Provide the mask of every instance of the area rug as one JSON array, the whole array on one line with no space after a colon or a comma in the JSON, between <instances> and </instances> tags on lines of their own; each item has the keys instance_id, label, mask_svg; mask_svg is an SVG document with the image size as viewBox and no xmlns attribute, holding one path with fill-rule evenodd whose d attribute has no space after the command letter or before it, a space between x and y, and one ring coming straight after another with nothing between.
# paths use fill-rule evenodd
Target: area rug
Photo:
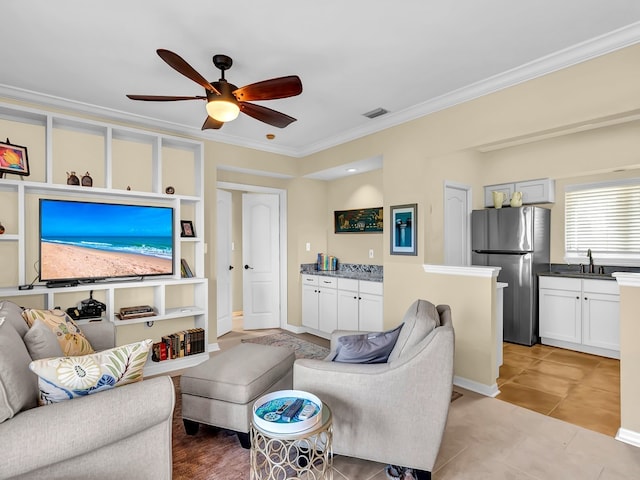
<instances>
[{"instance_id":1,"label":"area rug","mask_svg":"<svg viewBox=\"0 0 640 480\"><path fill-rule=\"evenodd\" d=\"M300 358L323 359L331 352L328 348L318 345L287 333L278 333L274 334L243 339L242 342L254 343L266 345L285 347L294 351L296 359Z\"/></svg>"}]
</instances>

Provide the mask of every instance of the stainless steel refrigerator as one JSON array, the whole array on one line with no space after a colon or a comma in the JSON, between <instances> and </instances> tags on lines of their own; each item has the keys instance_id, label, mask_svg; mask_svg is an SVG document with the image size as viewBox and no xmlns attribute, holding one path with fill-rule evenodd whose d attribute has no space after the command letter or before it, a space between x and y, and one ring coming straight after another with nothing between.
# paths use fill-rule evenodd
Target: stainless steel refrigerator
<instances>
[{"instance_id":1,"label":"stainless steel refrigerator","mask_svg":"<svg viewBox=\"0 0 640 480\"><path fill-rule=\"evenodd\" d=\"M541 207L523 206L524 207L477 210L472 211L472 264L501 267L498 276L498 281L507 283L508 287L504 289L503 319L504 323L504 341L531 346L539 341L538 322L538 296L537 273L548 270L550 259L550 210Z\"/></svg>"}]
</instances>

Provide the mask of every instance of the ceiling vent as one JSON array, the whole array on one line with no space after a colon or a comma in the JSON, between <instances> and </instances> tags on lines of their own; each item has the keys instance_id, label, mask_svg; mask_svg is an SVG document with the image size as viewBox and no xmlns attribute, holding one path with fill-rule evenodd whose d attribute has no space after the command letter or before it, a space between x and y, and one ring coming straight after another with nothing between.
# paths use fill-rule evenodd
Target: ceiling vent
<instances>
[{"instance_id":1,"label":"ceiling vent","mask_svg":"<svg viewBox=\"0 0 640 480\"><path fill-rule=\"evenodd\" d=\"M383 115L388 113L388 110L380 107L378 108L363 114L364 116L369 118L372 119Z\"/></svg>"}]
</instances>

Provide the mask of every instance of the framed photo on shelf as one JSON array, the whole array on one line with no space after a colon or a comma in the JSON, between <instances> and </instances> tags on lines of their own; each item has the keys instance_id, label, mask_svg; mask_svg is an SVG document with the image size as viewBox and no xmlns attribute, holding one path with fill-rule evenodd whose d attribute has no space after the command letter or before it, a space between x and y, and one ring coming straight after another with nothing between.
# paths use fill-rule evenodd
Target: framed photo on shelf
<instances>
[{"instance_id":1,"label":"framed photo on shelf","mask_svg":"<svg viewBox=\"0 0 640 480\"><path fill-rule=\"evenodd\" d=\"M417 255L417 236L416 232L417 224L417 204L405 204L407 205L390 206L391 218L390 255Z\"/></svg>"},{"instance_id":2,"label":"framed photo on shelf","mask_svg":"<svg viewBox=\"0 0 640 480\"><path fill-rule=\"evenodd\" d=\"M186 220L181 220L181 237L195 237L195 230L192 221Z\"/></svg>"},{"instance_id":3,"label":"framed photo on shelf","mask_svg":"<svg viewBox=\"0 0 640 480\"><path fill-rule=\"evenodd\" d=\"M7 138L6 142L0 142L0 178L4 178L4 173L26 176L30 175L27 151L27 147L11 144Z\"/></svg>"}]
</instances>

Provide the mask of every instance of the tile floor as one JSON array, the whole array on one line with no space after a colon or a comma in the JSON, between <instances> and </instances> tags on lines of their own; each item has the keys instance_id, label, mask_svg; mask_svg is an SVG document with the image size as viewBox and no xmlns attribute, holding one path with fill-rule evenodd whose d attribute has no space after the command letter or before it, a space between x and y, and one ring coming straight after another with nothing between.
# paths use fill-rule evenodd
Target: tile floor
<instances>
[{"instance_id":1,"label":"tile floor","mask_svg":"<svg viewBox=\"0 0 640 480\"><path fill-rule=\"evenodd\" d=\"M531 347L504 343L504 363L500 370L498 385L501 392L496 398L510 403L611 436L615 436L620 425L620 375L619 360L612 359L538 344Z\"/></svg>"}]
</instances>

